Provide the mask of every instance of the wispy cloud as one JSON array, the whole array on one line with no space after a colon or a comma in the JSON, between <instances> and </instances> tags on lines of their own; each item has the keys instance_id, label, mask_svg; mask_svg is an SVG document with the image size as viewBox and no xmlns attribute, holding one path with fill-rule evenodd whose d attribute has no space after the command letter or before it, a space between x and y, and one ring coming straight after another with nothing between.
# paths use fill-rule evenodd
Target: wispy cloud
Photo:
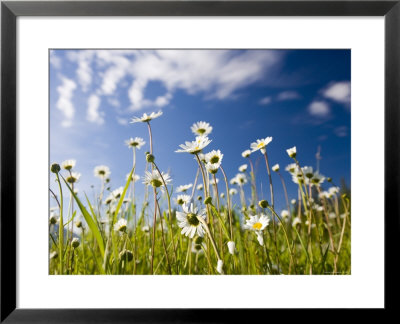
<instances>
[{"instance_id":1,"label":"wispy cloud","mask_svg":"<svg viewBox=\"0 0 400 324\"><path fill-rule=\"evenodd\" d=\"M270 96L262 98L259 102L260 105L267 105L271 103L272 102L272 98Z\"/></svg>"},{"instance_id":2,"label":"wispy cloud","mask_svg":"<svg viewBox=\"0 0 400 324\"><path fill-rule=\"evenodd\" d=\"M62 65L61 64L61 59L56 55L54 50L51 50L50 52L50 56L49 61L50 59L50 64L51 64L53 68L58 70L61 69Z\"/></svg>"},{"instance_id":3,"label":"wispy cloud","mask_svg":"<svg viewBox=\"0 0 400 324\"><path fill-rule=\"evenodd\" d=\"M284 91L280 93L279 93L276 98L277 101L282 101L293 100L300 99L301 97L299 93L295 91Z\"/></svg>"},{"instance_id":4,"label":"wispy cloud","mask_svg":"<svg viewBox=\"0 0 400 324\"><path fill-rule=\"evenodd\" d=\"M327 98L337 102L345 104L349 104L351 99L351 85L349 81L344 81L342 82L334 82L330 84L324 89L322 91L322 95Z\"/></svg>"},{"instance_id":5,"label":"wispy cloud","mask_svg":"<svg viewBox=\"0 0 400 324\"><path fill-rule=\"evenodd\" d=\"M103 113L99 111L99 109L101 102L100 97L96 95L92 94L89 98L88 100L87 119L90 122L100 125L104 123L103 114Z\"/></svg>"},{"instance_id":6,"label":"wispy cloud","mask_svg":"<svg viewBox=\"0 0 400 324\"><path fill-rule=\"evenodd\" d=\"M324 101L313 101L308 107L308 112L313 116L318 118L325 119L329 117L330 115L330 108L328 103Z\"/></svg>"},{"instance_id":7,"label":"wispy cloud","mask_svg":"<svg viewBox=\"0 0 400 324\"><path fill-rule=\"evenodd\" d=\"M335 135L339 137L344 137L348 136L348 128L345 126L341 126L334 129L334 131Z\"/></svg>"},{"instance_id":8,"label":"wispy cloud","mask_svg":"<svg viewBox=\"0 0 400 324\"><path fill-rule=\"evenodd\" d=\"M72 125L72 121L75 113L75 109L72 101L73 93L76 88L76 84L73 80L69 79L64 76L60 75L60 80L61 78L62 84L56 88L59 95L58 100L56 104L56 108L60 110L64 114L64 119L61 124L64 127L69 127Z\"/></svg>"}]
</instances>

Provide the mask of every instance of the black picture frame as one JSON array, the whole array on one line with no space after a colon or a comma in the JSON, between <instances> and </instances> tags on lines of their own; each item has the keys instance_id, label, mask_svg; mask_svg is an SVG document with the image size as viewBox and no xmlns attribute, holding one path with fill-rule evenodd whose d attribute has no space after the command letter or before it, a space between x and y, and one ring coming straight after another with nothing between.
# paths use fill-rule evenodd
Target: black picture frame
<instances>
[{"instance_id":1,"label":"black picture frame","mask_svg":"<svg viewBox=\"0 0 400 324\"><path fill-rule=\"evenodd\" d=\"M16 309L16 209L16 162L16 138L17 134L16 115L16 44L17 39L16 20L18 16L384 16L385 22L385 201L384 209L385 217L385 310L394 309L396 305L395 298L390 298L399 281L396 268L388 264L396 262L392 258L398 258L399 219L400 203L399 187L400 121L400 0L393 1L120 1L2 1L1 6L1 201L1 260L1 322L10 323L91 323L164 322L223 322L232 321L240 315L245 315L246 310L237 310L219 309L213 310L175 309ZM252 314L249 319L265 315L265 310L251 310Z\"/></svg>"}]
</instances>

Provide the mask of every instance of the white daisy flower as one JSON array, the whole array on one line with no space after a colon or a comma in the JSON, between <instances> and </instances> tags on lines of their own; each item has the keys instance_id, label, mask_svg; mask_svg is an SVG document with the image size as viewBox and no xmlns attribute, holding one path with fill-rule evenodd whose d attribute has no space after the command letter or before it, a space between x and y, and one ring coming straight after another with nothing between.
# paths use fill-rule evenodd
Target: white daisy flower
<instances>
[{"instance_id":1,"label":"white daisy flower","mask_svg":"<svg viewBox=\"0 0 400 324\"><path fill-rule=\"evenodd\" d=\"M247 164L242 164L244 165L242 165L237 169L241 172L246 172L248 167Z\"/></svg>"},{"instance_id":2,"label":"white daisy flower","mask_svg":"<svg viewBox=\"0 0 400 324\"><path fill-rule=\"evenodd\" d=\"M281 212L281 216L282 218L286 218L289 217L289 213L288 210L282 210Z\"/></svg>"},{"instance_id":3,"label":"white daisy flower","mask_svg":"<svg viewBox=\"0 0 400 324\"><path fill-rule=\"evenodd\" d=\"M242 173L238 173L235 177L230 180L231 185L232 184L243 185L247 183L247 179L246 175L245 175Z\"/></svg>"},{"instance_id":4,"label":"white daisy flower","mask_svg":"<svg viewBox=\"0 0 400 324\"><path fill-rule=\"evenodd\" d=\"M220 150L214 150L206 154L205 155L205 162L207 163L214 164L218 164L220 165L222 161L223 155Z\"/></svg>"},{"instance_id":5,"label":"white daisy flower","mask_svg":"<svg viewBox=\"0 0 400 324\"><path fill-rule=\"evenodd\" d=\"M271 142L273 138L271 137L267 137L263 139L257 139L257 141L252 143L251 144L250 146L252 150L252 152L259 150L264 154L266 151L266 146Z\"/></svg>"},{"instance_id":6,"label":"white daisy flower","mask_svg":"<svg viewBox=\"0 0 400 324\"><path fill-rule=\"evenodd\" d=\"M334 212L330 212L328 216L329 216L330 219L332 219L336 218L336 214Z\"/></svg>"},{"instance_id":7,"label":"white daisy flower","mask_svg":"<svg viewBox=\"0 0 400 324\"><path fill-rule=\"evenodd\" d=\"M199 210L195 207L193 203L188 204L184 204L182 207L184 212L176 211L176 215L178 222L178 226L182 229L181 233L188 237L192 238L196 235L203 237L205 233L204 225L199 221L198 216L205 220L206 216L206 210L204 209Z\"/></svg>"},{"instance_id":8,"label":"white daisy flower","mask_svg":"<svg viewBox=\"0 0 400 324\"><path fill-rule=\"evenodd\" d=\"M231 188L230 190L229 188L229 194L232 196L237 194L238 193L236 189L235 188Z\"/></svg>"},{"instance_id":9,"label":"white daisy flower","mask_svg":"<svg viewBox=\"0 0 400 324\"><path fill-rule=\"evenodd\" d=\"M301 219L299 217L295 217L293 220L292 225L292 227L294 227L299 224L301 224Z\"/></svg>"},{"instance_id":10,"label":"white daisy flower","mask_svg":"<svg viewBox=\"0 0 400 324\"><path fill-rule=\"evenodd\" d=\"M313 175L313 176L310 181L311 181L311 183L315 185L319 185L323 183L325 179L325 177L317 172L316 171Z\"/></svg>"},{"instance_id":11,"label":"white daisy flower","mask_svg":"<svg viewBox=\"0 0 400 324\"><path fill-rule=\"evenodd\" d=\"M191 182L190 184L182 185L178 186L176 190L176 192L180 193L183 192L187 192L191 187L192 189L193 184Z\"/></svg>"},{"instance_id":12,"label":"white daisy flower","mask_svg":"<svg viewBox=\"0 0 400 324\"><path fill-rule=\"evenodd\" d=\"M339 187L332 187L328 189L329 194L333 196L339 193L340 189Z\"/></svg>"},{"instance_id":13,"label":"white daisy flower","mask_svg":"<svg viewBox=\"0 0 400 324\"><path fill-rule=\"evenodd\" d=\"M292 163L292 164L287 165L285 169L287 172L288 170L288 172L293 174L294 173L298 170L298 167L296 163Z\"/></svg>"},{"instance_id":14,"label":"white daisy flower","mask_svg":"<svg viewBox=\"0 0 400 324\"><path fill-rule=\"evenodd\" d=\"M221 193L220 196L222 199L225 198L225 194L223 193Z\"/></svg>"},{"instance_id":15,"label":"white daisy flower","mask_svg":"<svg viewBox=\"0 0 400 324\"><path fill-rule=\"evenodd\" d=\"M162 111L156 112L158 113L153 112L149 115L148 116L145 112L141 117L134 117L132 118L130 123L145 122L149 122L154 119L159 117L163 114Z\"/></svg>"},{"instance_id":16,"label":"white daisy flower","mask_svg":"<svg viewBox=\"0 0 400 324\"><path fill-rule=\"evenodd\" d=\"M330 198L330 196L331 196L329 192L325 191L323 191L319 193L319 198L321 199L326 198Z\"/></svg>"},{"instance_id":17,"label":"white daisy flower","mask_svg":"<svg viewBox=\"0 0 400 324\"><path fill-rule=\"evenodd\" d=\"M111 193L115 199L119 199L120 198L122 194L124 189L123 187L120 187L112 191L112 193Z\"/></svg>"},{"instance_id":18,"label":"white daisy flower","mask_svg":"<svg viewBox=\"0 0 400 324\"><path fill-rule=\"evenodd\" d=\"M193 124L191 127L192 132L196 135L200 136L205 135L209 135L212 131L213 128L211 127L209 123L202 121L201 121Z\"/></svg>"},{"instance_id":19,"label":"white daisy flower","mask_svg":"<svg viewBox=\"0 0 400 324\"><path fill-rule=\"evenodd\" d=\"M188 204L190 202L191 196L189 195L178 195L176 199L177 204L181 205L186 204Z\"/></svg>"},{"instance_id":20,"label":"white daisy flower","mask_svg":"<svg viewBox=\"0 0 400 324\"><path fill-rule=\"evenodd\" d=\"M63 162L62 161L61 167L64 169L69 171L70 170L75 167L76 163L76 160L75 160L69 159L71 160L67 160Z\"/></svg>"},{"instance_id":21,"label":"white daisy flower","mask_svg":"<svg viewBox=\"0 0 400 324\"><path fill-rule=\"evenodd\" d=\"M291 202L291 204L295 205L297 201L295 200L297 199L292 199Z\"/></svg>"},{"instance_id":22,"label":"white daisy flower","mask_svg":"<svg viewBox=\"0 0 400 324\"><path fill-rule=\"evenodd\" d=\"M216 268L218 273L223 274L223 262L222 260L218 260L217 263L217 268Z\"/></svg>"},{"instance_id":23,"label":"white daisy flower","mask_svg":"<svg viewBox=\"0 0 400 324\"><path fill-rule=\"evenodd\" d=\"M242 157L247 158L251 155L252 151L250 150L246 150L242 152Z\"/></svg>"},{"instance_id":24,"label":"white daisy flower","mask_svg":"<svg viewBox=\"0 0 400 324\"><path fill-rule=\"evenodd\" d=\"M286 150L290 158L295 158L297 153L296 146L293 147Z\"/></svg>"},{"instance_id":25,"label":"white daisy flower","mask_svg":"<svg viewBox=\"0 0 400 324\"><path fill-rule=\"evenodd\" d=\"M260 245L263 245L264 243L262 232L268 225L270 220L266 215L262 214L260 216L258 215L253 216L251 214L250 217L246 222L243 227L247 229L251 230L255 232Z\"/></svg>"},{"instance_id":26,"label":"white daisy flower","mask_svg":"<svg viewBox=\"0 0 400 324\"><path fill-rule=\"evenodd\" d=\"M114 200L115 199L112 193L110 193L105 199L104 201L106 205L107 205L111 204Z\"/></svg>"},{"instance_id":27,"label":"white daisy flower","mask_svg":"<svg viewBox=\"0 0 400 324\"><path fill-rule=\"evenodd\" d=\"M198 184L200 185L197 185L196 189L199 190L197 191L203 190L203 184Z\"/></svg>"},{"instance_id":28,"label":"white daisy flower","mask_svg":"<svg viewBox=\"0 0 400 324\"><path fill-rule=\"evenodd\" d=\"M133 174L131 178L131 181L136 182L139 180L140 180L140 176L136 174ZM128 179L130 174L129 172L126 176L126 182Z\"/></svg>"},{"instance_id":29,"label":"white daisy flower","mask_svg":"<svg viewBox=\"0 0 400 324\"><path fill-rule=\"evenodd\" d=\"M309 166L304 166L306 167L302 167L302 171L305 177L309 179L311 179L313 177L314 173L313 168Z\"/></svg>"},{"instance_id":30,"label":"white daisy flower","mask_svg":"<svg viewBox=\"0 0 400 324\"><path fill-rule=\"evenodd\" d=\"M114 230L117 231L121 232L125 232L127 227L127 221L124 219L122 218L118 220L114 225Z\"/></svg>"},{"instance_id":31,"label":"white daisy flower","mask_svg":"<svg viewBox=\"0 0 400 324\"><path fill-rule=\"evenodd\" d=\"M194 154L200 153L206 146L210 144L211 140L206 136L197 136L195 140L196 141L186 141L185 144L180 144L181 149L176 150L175 152L180 153L185 152L189 153Z\"/></svg>"},{"instance_id":32,"label":"white daisy flower","mask_svg":"<svg viewBox=\"0 0 400 324\"><path fill-rule=\"evenodd\" d=\"M134 147L138 149L140 149L146 142L142 139L144 138L136 137L135 138L131 138L125 141L125 143L129 148L133 148Z\"/></svg>"},{"instance_id":33,"label":"white daisy flower","mask_svg":"<svg viewBox=\"0 0 400 324\"><path fill-rule=\"evenodd\" d=\"M55 224L59 221L59 218L57 217L58 215L53 212L51 212L50 215L50 220L49 218L50 224L54 225Z\"/></svg>"},{"instance_id":34,"label":"white daisy flower","mask_svg":"<svg viewBox=\"0 0 400 324\"><path fill-rule=\"evenodd\" d=\"M280 168L279 164L276 164L272 166L272 171L277 172L281 169Z\"/></svg>"},{"instance_id":35,"label":"white daisy flower","mask_svg":"<svg viewBox=\"0 0 400 324\"><path fill-rule=\"evenodd\" d=\"M216 174L218 172L220 165L220 163L216 163L214 164L210 163L206 163L205 168L206 166L206 170L212 174Z\"/></svg>"},{"instance_id":36,"label":"white daisy flower","mask_svg":"<svg viewBox=\"0 0 400 324\"><path fill-rule=\"evenodd\" d=\"M145 225L146 226L142 226L141 230L146 233L148 233L150 229L149 226Z\"/></svg>"},{"instance_id":37,"label":"white daisy flower","mask_svg":"<svg viewBox=\"0 0 400 324\"><path fill-rule=\"evenodd\" d=\"M98 166L97 165L94 169L94 176L100 178L100 179L104 179L110 176L111 172L108 166L102 165Z\"/></svg>"},{"instance_id":38,"label":"white daisy flower","mask_svg":"<svg viewBox=\"0 0 400 324\"><path fill-rule=\"evenodd\" d=\"M72 184L78 182L81 176L81 174L76 172L70 172L72 173L67 176L66 175L66 180L67 182Z\"/></svg>"},{"instance_id":39,"label":"white daisy flower","mask_svg":"<svg viewBox=\"0 0 400 324\"><path fill-rule=\"evenodd\" d=\"M157 188L159 187L163 190L164 190L162 177L164 180L166 185L173 181L172 180L168 174L163 172L161 172L162 178L161 177L157 170L153 170L152 172L146 171L145 170L145 175L143 178L143 184L150 185Z\"/></svg>"},{"instance_id":40,"label":"white daisy flower","mask_svg":"<svg viewBox=\"0 0 400 324\"><path fill-rule=\"evenodd\" d=\"M235 243L232 241L230 241L226 244L228 245L228 249L230 254L234 255L235 251Z\"/></svg>"}]
</instances>

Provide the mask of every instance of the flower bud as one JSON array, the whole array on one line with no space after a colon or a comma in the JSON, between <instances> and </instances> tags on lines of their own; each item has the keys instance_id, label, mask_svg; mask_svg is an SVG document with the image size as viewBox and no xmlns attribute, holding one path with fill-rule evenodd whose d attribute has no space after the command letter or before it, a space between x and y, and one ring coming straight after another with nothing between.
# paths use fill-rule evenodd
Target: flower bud
<instances>
[{"instance_id":1,"label":"flower bud","mask_svg":"<svg viewBox=\"0 0 400 324\"><path fill-rule=\"evenodd\" d=\"M204 201L205 204L211 204L212 200L212 199L209 195Z\"/></svg>"},{"instance_id":2,"label":"flower bud","mask_svg":"<svg viewBox=\"0 0 400 324\"><path fill-rule=\"evenodd\" d=\"M232 241L230 241L226 244L228 245L228 249L230 254L234 255L235 251L235 243Z\"/></svg>"},{"instance_id":3,"label":"flower bud","mask_svg":"<svg viewBox=\"0 0 400 324\"><path fill-rule=\"evenodd\" d=\"M194 239L194 243L197 244L201 244L203 242L203 238L199 236L198 236Z\"/></svg>"},{"instance_id":4,"label":"flower bud","mask_svg":"<svg viewBox=\"0 0 400 324\"><path fill-rule=\"evenodd\" d=\"M129 250L124 249L124 250L121 251L119 255L121 260L130 262L131 261L133 260L133 253Z\"/></svg>"},{"instance_id":5,"label":"flower bud","mask_svg":"<svg viewBox=\"0 0 400 324\"><path fill-rule=\"evenodd\" d=\"M146 157L146 161L150 163L154 162L155 158L154 155L150 154L147 154Z\"/></svg>"},{"instance_id":6,"label":"flower bud","mask_svg":"<svg viewBox=\"0 0 400 324\"><path fill-rule=\"evenodd\" d=\"M71 246L75 249L80 245L80 242L78 238L73 238L71 242Z\"/></svg>"},{"instance_id":7,"label":"flower bud","mask_svg":"<svg viewBox=\"0 0 400 324\"><path fill-rule=\"evenodd\" d=\"M59 164L55 163L53 163L50 168L52 173L53 173L57 174L61 169Z\"/></svg>"},{"instance_id":8,"label":"flower bud","mask_svg":"<svg viewBox=\"0 0 400 324\"><path fill-rule=\"evenodd\" d=\"M260 200L262 201L258 201L260 202L258 203L261 208L267 208L269 205L267 201L265 200Z\"/></svg>"},{"instance_id":9,"label":"flower bud","mask_svg":"<svg viewBox=\"0 0 400 324\"><path fill-rule=\"evenodd\" d=\"M218 260L217 265L217 272L221 274L223 274L223 262L222 260Z\"/></svg>"}]
</instances>

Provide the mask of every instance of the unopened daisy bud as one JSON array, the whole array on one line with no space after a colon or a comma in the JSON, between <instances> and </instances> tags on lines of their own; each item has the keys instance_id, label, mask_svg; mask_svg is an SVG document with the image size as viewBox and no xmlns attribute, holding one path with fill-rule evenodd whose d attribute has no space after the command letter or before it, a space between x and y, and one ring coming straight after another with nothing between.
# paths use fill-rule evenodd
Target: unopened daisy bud
<instances>
[{"instance_id":1,"label":"unopened daisy bud","mask_svg":"<svg viewBox=\"0 0 400 324\"><path fill-rule=\"evenodd\" d=\"M53 163L50 168L52 173L56 173L57 174L61 169L60 165L56 163Z\"/></svg>"},{"instance_id":2,"label":"unopened daisy bud","mask_svg":"<svg viewBox=\"0 0 400 324\"><path fill-rule=\"evenodd\" d=\"M295 158L297 153L296 147L295 146L291 148L286 150L290 158Z\"/></svg>"},{"instance_id":3,"label":"unopened daisy bud","mask_svg":"<svg viewBox=\"0 0 400 324\"><path fill-rule=\"evenodd\" d=\"M265 200L260 200L262 201L258 201L260 202L258 203L261 208L267 208L269 205L267 201Z\"/></svg>"},{"instance_id":4,"label":"unopened daisy bud","mask_svg":"<svg viewBox=\"0 0 400 324\"><path fill-rule=\"evenodd\" d=\"M212 201L212 199L209 195L204 201L205 204L210 204Z\"/></svg>"},{"instance_id":5,"label":"unopened daisy bud","mask_svg":"<svg viewBox=\"0 0 400 324\"><path fill-rule=\"evenodd\" d=\"M154 162L155 158L154 155L150 154L147 154L146 157L146 161L150 163Z\"/></svg>"},{"instance_id":6,"label":"unopened daisy bud","mask_svg":"<svg viewBox=\"0 0 400 324\"><path fill-rule=\"evenodd\" d=\"M73 238L71 242L71 246L75 249L80 245L80 242L78 238Z\"/></svg>"},{"instance_id":7,"label":"unopened daisy bud","mask_svg":"<svg viewBox=\"0 0 400 324\"><path fill-rule=\"evenodd\" d=\"M223 274L223 262L222 260L218 260L217 265L217 272L221 274Z\"/></svg>"},{"instance_id":8,"label":"unopened daisy bud","mask_svg":"<svg viewBox=\"0 0 400 324\"><path fill-rule=\"evenodd\" d=\"M203 241L203 237L197 236L196 238L195 236L194 243L197 244L201 244Z\"/></svg>"},{"instance_id":9,"label":"unopened daisy bud","mask_svg":"<svg viewBox=\"0 0 400 324\"><path fill-rule=\"evenodd\" d=\"M50 217L50 224L55 225L58 221L58 219L56 215L52 214Z\"/></svg>"},{"instance_id":10,"label":"unopened daisy bud","mask_svg":"<svg viewBox=\"0 0 400 324\"><path fill-rule=\"evenodd\" d=\"M254 204L252 204L248 207L252 210L256 209L255 208Z\"/></svg>"},{"instance_id":11,"label":"unopened daisy bud","mask_svg":"<svg viewBox=\"0 0 400 324\"><path fill-rule=\"evenodd\" d=\"M54 259L58 257L58 252L56 251L54 251L50 253L50 259Z\"/></svg>"},{"instance_id":12,"label":"unopened daisy bud","mask_svg":"<svg viewBox=\"0 0 400 324\"><path fill-rule=\"evenodd\" d=\"M128 261L129 262L133 260L133 253L129 250L123 249L125 250L122 250L119 254L120 259L124 261Z\"/></svg>"},{"instance_id":13,"label":"unopened daisy bud","mask_svg":"<svg viewBox=\"0 0 400 324\"><path fill-rule=\"evenodd\" d=\"M272 171L277 172L280 170L279 164L274 164L276 165L272 166Z\"/></svg>"},{"instance_id":14,"label":"unopened daisy bud","mask_svg":"<svg viewBox=\"0 0 400 324\"><path fill-rule=\"evenodd\" d=\"M226 244L228 245L228 249L230 254L234 255L235 251L235 243L232 241L230 241Z\"/></svg>"}]
</instances>

